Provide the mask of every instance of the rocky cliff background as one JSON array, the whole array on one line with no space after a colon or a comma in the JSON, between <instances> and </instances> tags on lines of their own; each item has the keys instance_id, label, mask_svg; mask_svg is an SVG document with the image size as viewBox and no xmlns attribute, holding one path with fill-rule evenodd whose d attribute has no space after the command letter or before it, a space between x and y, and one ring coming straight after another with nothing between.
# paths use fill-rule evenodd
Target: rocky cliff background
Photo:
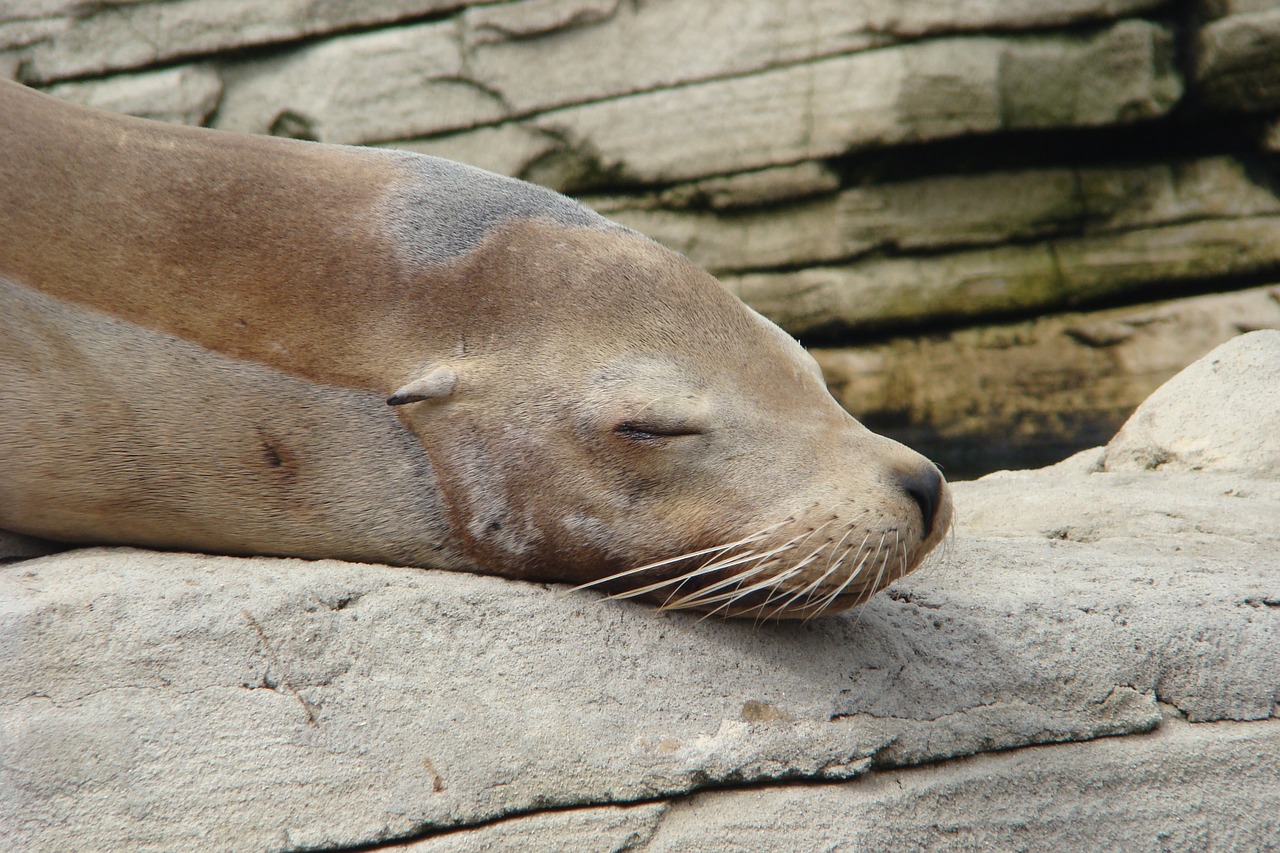
<instances>
[{"instance_id":1,"label":"rocky cliff background","mask_svg":"<svg viewBox=\"0 0 1280 853\"><path fill-rule=\"evenodd\" d=\"M1104 441L1157 385L1219 343L1243 331L1280 326L1280 12L1275 0L708 0L382 0L161 0L20 0L0 3L0 73L70 99L163 120L345 143L395 146L461 160L558 188L689 255L816 351L837 397L869 426L903 439L939 460L953 475L1046 462Z\"/></svg>"}]
</instances>

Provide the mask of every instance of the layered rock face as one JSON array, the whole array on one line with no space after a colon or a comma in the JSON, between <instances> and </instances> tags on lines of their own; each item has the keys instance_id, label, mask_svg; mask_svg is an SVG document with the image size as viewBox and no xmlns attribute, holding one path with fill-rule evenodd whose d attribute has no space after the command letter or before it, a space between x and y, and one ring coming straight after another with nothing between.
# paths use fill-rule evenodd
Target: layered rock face
<instances>
[{"instance_id":1,"label":"layered rock face","mask_svg":"<svg viewBox=\"0 0 1280 853\"><path fill-rule=\"evenodd\" d=\"M709 0L695 4L609 0L386 0L382 2L191 0L41 1L0 6L0 71L68 98L154 118L345 143L392 145L458 159L576 193L606 213L686 253L802 340L825 347L821 359L843 402L871 426L910 441L957 471L1062 457L1069 449L1103 441L1153 388L1212 347L1241 331L1280 326L1280 215L1275 157L1280 148L1280 10L1268 0L968 0Z\"/></svg>"},{"instance_id":2,"label":"layered rock face","mask_svg":"<svg viewBox=\"0 0 1280 853\"><path fill-rule=\"evenodd\" d=\"M837 849L1273 850L1280 836L1280 457L1275 388L1280 388L1280 331L1237 336L1152 395L1111 443L1044 470L997 474L956 486L957 532L942 554L855 612L801 624L761 625L663 613L560 588L454 573L319 561L168 554L121 548L84 548L0 565L0 831L11 850L167 850L814 851Z\"/></svg>"}]
</instances>

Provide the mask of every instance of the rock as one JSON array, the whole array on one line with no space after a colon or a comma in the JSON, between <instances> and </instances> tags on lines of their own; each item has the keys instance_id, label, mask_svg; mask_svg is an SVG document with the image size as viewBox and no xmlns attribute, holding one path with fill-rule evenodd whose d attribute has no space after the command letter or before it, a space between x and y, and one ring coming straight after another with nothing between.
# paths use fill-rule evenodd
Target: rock
<instances>
[{"instance_id":1,"label":"rock","mask_svg":"<svg viewBox=\"0 0 1280 853\"><path fill-rule=\"evenodd\" d=\"M1173 716L1151 735L1031 748L913 769L878 771L852 783L702 792L670 803L571 810L519 818L390 849L421 853L461 849L555 853L560 850L653 853L719 849L729 838L737 850L819 853L833 848L901 850L940 849L1071 850L1209 849L1226 838L1238 849L1268 849L1280 834L1280 787L1270 783L1280 775L1280 723L1190 725ZM1250 786L1250 797L1240 797L1241 786Z\"/></svg>"},{"instance_id":2,"label":"rock","mask_svg":"<svg viewBox=\"0 0 1280 853\"><path fill-rule=\"evenodd\" d=\"M1217 110L1247 113L1280 108L1280 11L1269 3L1266 9L1230 15L1210 23L1197 33L1195 45L1194 91L1200 101Z\"/></svg>"},{"instance_id":3,"label":"rock","mask_svg":"<svg viewBox=\"0 0 1280 853\"><path fill-rule=\"evenodd\" d=\"M1081 447L1105 443L1148 395L1182 368L1243 331L1266 327L1280 328L1280 288L1271 287L973 328L929 335L914 334L858 347L814 349L835 398L868 426L905 442L944 465L949 473L982 472L1009 465L1036 465L1054 461Z\"/></svg>"},{"instance_id":4,"label":"rock","mask_svg":"<svg viewBox=\"0 0 1280 853\"><path fill-rule=\"evenodd\" d=\"M1020 313L1047 312L1150 293L1155 281L1165 286L1280 273L1280 259L1274 249L1280 242L1280 216L1268 215L1235 219L1209 219L1178 224L919 257L871 257L845 265L805 267L797 271L722 276L725 286L794 335L831 337L866 331L887 331L928 324L954 326L980 319Z\"/></svg>"},{"instance_id":5,"label":"rock","mask_svg":"<svg viewBox=\"0 0 1280 853\"><path fill-rule=\"evenodd\" d=\"M582 200L614 219L651 236L718 274L843 261L877 250L912 251L996 244L1002 241L1064 232L1076 228L1085 214L1077 175L1069 168L936 177L860 187L793 204L726 212L662 209L627 200L613 201L586 196ZM707 181L690 186L689 193L698 193Z\"/></svg>"},{"instance_id":6,"label":"rock","mask_svg":"<svg viewBox=\"0 0 1280 853\"><path fill-rule=\"evenodd\" d=\"M1139 407L1108 446L1104 466L1111 471L1160 469L1228 472L1256 478L1280 479L1280 447L1276 440L1280 411L1280 330L1257 331L1229 340L1164 384Z\"/></svg>"},{"instance_id":7,"label":"rock","mask_svg":"<svg viewBox=\"0 0 1280 853\"><path fill-rule=\"evenodd\" d=\"M465 129L502 118L515 119L558 108L780 68L890 44L897 38L979 30L986 24L1003 30L1109 18L1156 5L1152 2L978 3L953 11L915 2L891 11L879 0L850 4L832 0L700 4L694 11L675 3L620 4L613 0L563 0L474 6L438 22L356 34L346 34L278 53L265 62L232 63L227 75L248 83L229 92L227 112L217 118L221 127L266 133L279 113L308 115L325 141L362 143L390 141ZM23 53L28 80L36 82L274 41L290 41L356 24L364 26L470 5L459 0L401 0L389 8L366 10L353 3L328 4L322 15L304 15L302 0L265 10L245 10L240 32L229 29L226 7L188 0L180 6L142 3L111 15L87 15L67 23L67 30ZM1132 69L1117 69L1114 84L1073 94L1066 114L1083 117L1095 92L1104 113L1108 98L1132 78ZM394 113L380 120L354 93L369 92ZM1111 38L1097 44L1108 54L1128 56L1134 47ZM1055 63L1062 52L1051 44L1034 67Z\"/></svg>"},{"instance_id":8,"label":"rock","mask_svg":"<svg viewBox=\"0 0 1280 853\"><path fill-rule=\"evenodd\" d=\"M465 18L471 72L477 82L499 93L517 115L700 81L737 76L933 35L1042 28L1127 17L1159 6L1152 0L1057 2L969 2L962 4L873 0L746 0L700 3L693 7L668 1L626 5L612 0L571 0L567 2L499 4L468 9ZM541 69L539 75L526 73L531 66Z\"/></svg>"},{"instance_id":9,"label":"rock","mask_svg":"<svg viewBox=\"0 0 1280 853\"><path fill-rule=\"evenodd\" d=\"M661 193L657 198L660 204L669 208L703 207L720 211L768 206L793 199L836 192L840 186L840 178L832 169L812 161L793 165L774 167L722 177L714 177L688 184L683 184Z\"/></svg>"},{"instance_id":10,"label":"rock","mask_svg":"<svg viewBox=\"0 0 1280 853\"><path fill-rule=\"evenodd\" d=\"M280 0L266 4L251 0L107 0L90 4L56 1L35 6L23 2L22 9L0 7L0 28L12 21L43 28L39 38L26 39L13 54L22 62L26 83L46 83L68 78L134 69L182 58L299 39L355 26L367 26L457 9L480 0L390 0L372 4L354 0Z\"/></svg>"},{"instance_id":11,"label":"rock","mask_svg":"<svg viewBox=\"0 0 1280 853\"><path fill-rule=\"evenodd\" d=\"M310 44L263 59L226 66L224 99L212 126L221 129L254 133L271 133L282 116L291 116L307 127L308 138L337 143L358 143L399 139L496 121L507 113L499 95L466 78L458 20L450 19L440 22L397 27Z\"/></svg>"},{"instance_id":12,"label":"rock","mask_svg":"<svg viewBox=\"0 0 1280 853\"><path fill-rule=\"evenodd\" d=\"M1025 241L1039 237L1106 234L1176 223L1280 214L1280 198L1234 157L1209 157L1171 162L1109 167L1055 167L936 176L864 185L834 193L835 186L814 181L786 183L771 170L681 185L657 195L582 198L605 214L647 234L718 274L835 263L876 251L935 255L942 250ZM717 197L748 180L771 181L782 198L757 195ZM787 192L822 194L821 198L779 204ZM757 208L739 210L753 200ZM688 210L699 205L710 210Z\"/></svg>"},{"instance_id":13,"label":"rock","mask_svg":"<svg viewBox=\"0 0 1280 853\"><path fill-rule=\"evenodd\" d=\"M502 144L526 149L528 137L560 139L559 159L577 162L578 172L592 178L577 185L554 184L560 190L614 180L644 184L675 182L836 156L861 149L1007 129L1031 129L1134 121L1163 115L1180 96L1180 84L1171 63L1169 31L1154 24L1127 20L1090 37L946 38L845 55L753 74L543 112L514 122L521 132L502 136L459 134L440 145L424 139L412 147L426 153L475 150L475 165L502 162L520 177L537 179L536 162L520 162L516 154L491 147ZM1078 72L1078 77L1060 77L1058 85L1033 91L1017 88L1009 71L1030 64Z\"/></svg>"},{"instance_id":14,"label":"rock","mask_svg":"<svg viewBox=\"0 0 1280 853\"><path fill-rule=\"evenodd\" d=\"M932 257L874 257L846 265L802 268L796 271L723 276L721 281L736 295L794 335L832 337L866 331L887 331L929 322L955 324L979 318L1065 307L1072 298L1050 245L1004 246L974 251L949 253Z\"/></svg>"},{"instance_id":15,"label":"rock","mask_svg":"<svg viewBox=\"0 0 1280 853\"><path fill-rule=\"evenodd\" d=\"M218 105L223 85L219 75L210 65L186 65L162 70L120 75L99 81L63 83L49 87L46 91L50 94L92 107L145 118L197 126L203 125Z\"/></svg>"}]
</instances>

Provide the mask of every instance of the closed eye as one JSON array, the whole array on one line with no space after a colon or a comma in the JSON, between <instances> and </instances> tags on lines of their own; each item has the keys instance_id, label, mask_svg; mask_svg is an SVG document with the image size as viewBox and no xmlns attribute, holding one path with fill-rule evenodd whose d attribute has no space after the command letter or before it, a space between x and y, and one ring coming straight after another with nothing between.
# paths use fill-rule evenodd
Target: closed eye
<instances>
[{"instance_id":1,"label":"closed eye","mask_svg":"<svg viewBox=\"0 0 1280 853\"><path fill-rule=\"evenodd\" d=\"M687 423L674 423L664 424L646 421L631 420L620 423L614 427L615 434L632 441L657 441L668 438L686 436L699 435L703 433L703 429L695 424Z\"/></svg>"}]
</instances>

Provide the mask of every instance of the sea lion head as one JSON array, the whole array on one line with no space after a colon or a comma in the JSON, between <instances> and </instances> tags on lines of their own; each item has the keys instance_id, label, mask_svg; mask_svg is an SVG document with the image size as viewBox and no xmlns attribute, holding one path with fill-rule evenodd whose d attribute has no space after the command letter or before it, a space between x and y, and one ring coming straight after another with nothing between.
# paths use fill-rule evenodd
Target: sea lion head
<instances>
[{"instance_id":1,"label":"sea lion head","mask_svg":"<svg viewBox=\"0 0 1280 853\"><path fill-rule=\"evenodd\" d=\"M920 455L863 427L831 398L815 360L790 336L752 310L688 260L625 228L572 225L533 217L500 223L443 273L433 271L429 322L457 331L450 350L426 357L388 400L425 446L444 493L453 530L476 565L497 575L599 586L618 596L648 598L665 606L759 618L798 618L846 609L915 568L948 531L951 515L949 491L937 469Z\"/></svg>"}]
</instances>

